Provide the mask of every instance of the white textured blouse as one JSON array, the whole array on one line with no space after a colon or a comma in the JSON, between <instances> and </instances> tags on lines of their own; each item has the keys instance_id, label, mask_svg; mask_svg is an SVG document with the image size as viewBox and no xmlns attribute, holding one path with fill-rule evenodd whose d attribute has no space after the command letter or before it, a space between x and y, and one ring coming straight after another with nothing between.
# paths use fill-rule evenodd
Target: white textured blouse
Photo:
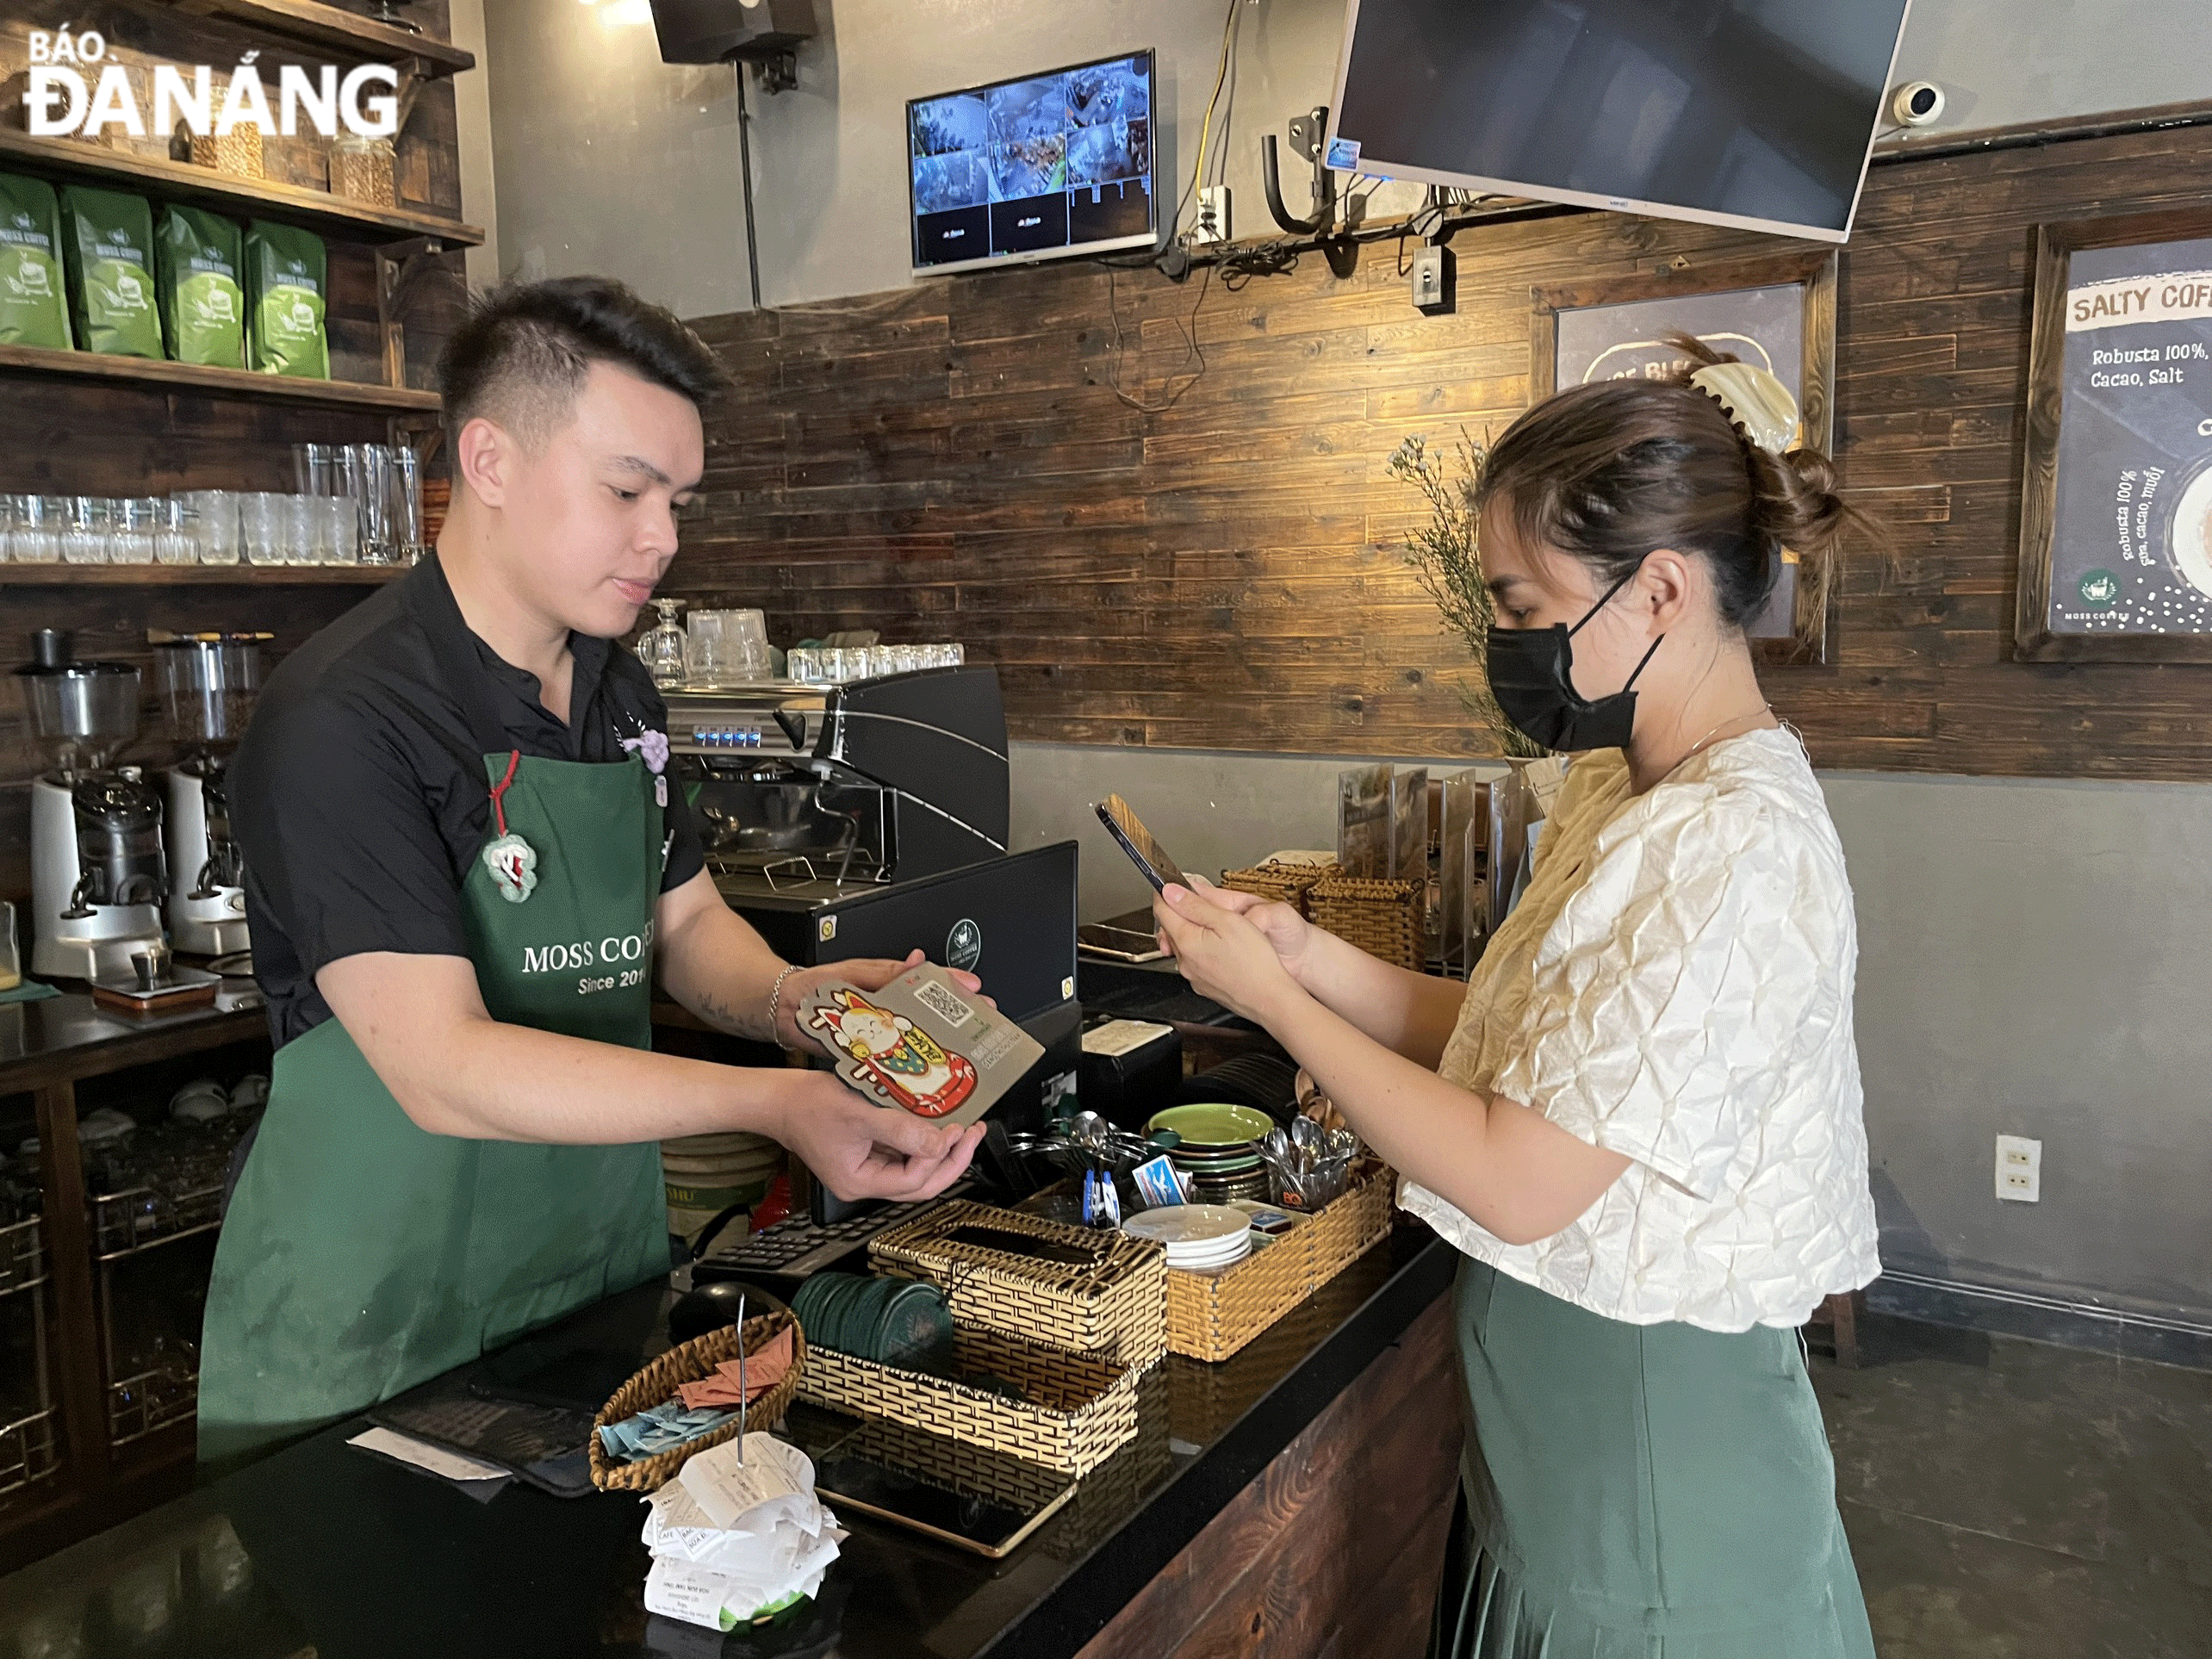
<instances>
[{"instance_id":1,"label":"white textured blouse","mask_svg":"<svg viewBox=\"0 0 2212 1659\"><path fill-rule=\"evenodd\" d=\"M1526 892L1481 958L1438 1070L1449 1082L1526 1104L1579 1138L1635 1160L1587 1213L1555 1236L1525 1246L1501 1241L1436 1195L1407 1181L1399 1201L1463 1252L1516 1278L1604 1316L1637 1325L1676 1320L1720 1332L1802 1323L1826 1294L1861 1287L1880 1272L1852 1011L1857 950L1853 904L1839 840L1804 749L1790 732L1767 729L1713 744L1638 798L1619 749L1577 756L1541 835Z\"/></svg>"}]
</instances>

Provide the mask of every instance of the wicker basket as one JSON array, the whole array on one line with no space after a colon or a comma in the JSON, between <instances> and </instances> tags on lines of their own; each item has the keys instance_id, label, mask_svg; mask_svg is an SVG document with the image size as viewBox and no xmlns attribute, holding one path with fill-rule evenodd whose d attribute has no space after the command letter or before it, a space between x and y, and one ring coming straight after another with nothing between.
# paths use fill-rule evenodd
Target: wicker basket
<instances>
[{"instance_id":1,"label":"wicker basket","mask_svg":"<svg viewBox=\"0 0 2212 1659\"><path fill-rule=\"evenodd\" d=\"M1338 873L1316 883L1308 893L1308 914L1312 922L1383 960L1419 972L1426 965L1425 885L1411 880L1351 878Z\"/></svg>"},{"instance_id":2,"label":"wicker basket","mask_svg":"<svg viewBox=\"0 0 2212 1659\"><path fill-rule=\"evenodd\" d=\"M591 1477L597 1488L651 1493L673 1478L691 1457L735 1438L743 1430L771 1428L780 1422L798 1389L809 1358L803 1333L788 1308L764 1296L760 1298L772 1310L748 1320L743 1326L744 1351L755 1354L788 1327L792 1333L794 1359L786 1376L738 1416L705 1436L634 1463L618 1463L606 1454L597 1429L676 1397L680 1384L711 1376L721 1362L738 1358L740 1332L733 1326L709 1333L664 1352L622 1386L597 1414L588 1449Z\"/></svg>"},{"instance_id":3,"label":"wicker basket","mask_svg":"<svg viewBox=\"0 0 2212 1659\"><path fill-rule=\"evenodd\" d=\"M801 1399L851 1414L879 1417L1078 1476L1088 1473L1138 1433L1137 1373L1103 1358L1069 1352L985 1327L956 1328L956 1363L960 1371L999 1377L1022 1391L1019 1400L939 1376L898 1369L825 1349L813 1349L798 1387Z\"/></svg>"},{"instance_id":4,"label":"wicker basket","mask_svg":"<svg viewBox=\"0 0 2212 1659\"><path fill-rule=\"evenodd\" d=\"M1118 1233L1103 1233L1019 1212L954 1202L878 1236L868 1246L872 1264L880 1273L929 1282L945 1291L956 1323L987 1327L1074 1353L1099 1356L1120 1366L1146 1370L1165 1356L1166 1258L1160 1246ZM1093 1265L1056 1263L949 1238L951 1233L974 1224L1098 1252Z\"/></svg>"},{"instance_id":5,"label":"wicker basket","mask_svg":"<svg viewBox=\"0 0 2212 1659\"><path fill-rule=\"evenodd\" d=\"M1308 915L1310 891L1319 881L1341 874L1340 867L1333 862L1326 865L1306 865L1271 861L1257 867L1222 872L1221 885L1225 888L1254 894L1293 906L1302 916Z\"/></svg>"},{"instance_id":6,"label":"wicker basket","mask_svg":"<svg viewBox=\"0 0 2212 1659\"><path fill-rule=\"evenodd\" d=\"M1172 1352L1215 1364L1233 1356L1388 1234L1391 1224L1395 1176L1385 1166L1372 1163L1345 1194L1281 1238L1226 1271L1215 1274L1170 1271L1168 1277L1168 1339Z\"/></svg>"}]
</instances>

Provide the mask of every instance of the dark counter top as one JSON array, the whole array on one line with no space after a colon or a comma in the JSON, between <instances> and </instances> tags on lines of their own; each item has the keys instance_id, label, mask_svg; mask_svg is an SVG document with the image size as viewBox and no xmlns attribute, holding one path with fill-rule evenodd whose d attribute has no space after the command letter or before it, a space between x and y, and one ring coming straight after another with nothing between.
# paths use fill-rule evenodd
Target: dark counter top
<instances>
[{"instance_id":1,"label":"dark counter top","mask_svg":"<svg viewBox=\"0 0 2212 1659\"><path fill-rule=\"evenodd\" d=\"M859 1515L840 1515L853 1534L817 1602L782 1625L724 1637L643 1612L644 1507L637 1497L601 1493L565 1502L515 1483L488 1501L345 1446L361 1422L342 1425L0 1581L0 1653L63 1652L146 1659L289 1659L310 1646L319 1659L495 1659L495 1656L762 1659L834 1653L844 1659L966 1659L986 1654L1041 1659L1072 1655L1174 1557L1449 1286L1454 1252L1423 1229L1405 1227L1227 1364L1213 1367L1171 1357L1143 1381L1140 1437L1083 1482L1073 1501L1007 1560L994 1563ZM603 1302L568 1322L580 1345L641 1358L661 1346L665 1293L656 1285Z\"/></svg>"},{"instance_id":2,"label":"dark counter top","mask_svg":"<svg viewBox=\"0 0 2212 1659\"><path fill-rule=\"evenodd\" d=\"M86 992L72 991L34 1002L0 1003L0 1093L14 1093L268 1035L260 991L250 979L226 979L213 1005L177 1013L143 1016L108 1010Z\"/></svg>"}]
</instances>

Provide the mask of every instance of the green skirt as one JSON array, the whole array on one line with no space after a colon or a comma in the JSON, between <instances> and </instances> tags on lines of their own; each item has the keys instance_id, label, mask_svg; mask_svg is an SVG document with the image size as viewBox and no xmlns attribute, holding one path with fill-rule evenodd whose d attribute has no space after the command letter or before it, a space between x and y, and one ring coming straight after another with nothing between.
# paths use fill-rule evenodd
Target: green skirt
<instances>
[{"instance_id":1,"label":"green skirt","mask_svg":"<svg viewBox=\"0 0 2212 1659\"><path fill-rule=\"evenodd\" d=\"M1641 1327L1605 1319L1468 1258L1460 1271L1455 1319L1471 1415L1457 1517L1432 1634L1431 1659L1873 1659L1868 1621L1835 1499L1833 1463L1795 1332L1768 1327L1724 1335L1677 1322Z\"/></svg>"}]
</instances>

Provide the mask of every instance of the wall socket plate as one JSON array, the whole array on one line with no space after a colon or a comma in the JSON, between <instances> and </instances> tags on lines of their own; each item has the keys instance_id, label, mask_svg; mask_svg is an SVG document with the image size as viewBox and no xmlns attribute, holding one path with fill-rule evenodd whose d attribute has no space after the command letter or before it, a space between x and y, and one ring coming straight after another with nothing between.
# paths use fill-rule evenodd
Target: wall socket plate
<instances>
[{"instance_id":1,"label":"wall socket plate","mask_svg":"<svg viewBox=\"0 0 2212 1659\"><path fill-rule=\"evenodd\" d=\"M1426 316L1451 313L1454 304L1454 259L1450 249L1440 245L1424 245L1410 256L1408 273L1409 295L1414 308Z\"/></svg>"},{"instance_id":2,"label":"wall socket plate","mask_svg":"<svg viewBox=\"0 0 2212 1659\"><path fill-rule=\"evenodd\" d=\"M1999 1134L1996 1138L1995 1192L1998 1200L2029 1203L2040 1202L2040 1171L2042 1146L2039 1140Z\"/></svg>"},{"instance_id":3,"label":"wall socket plate","mask_svg":"<svg viewBox=\"0 0 2212 1659\"><path fill-rule=\"evenodd\" d=\"M1230 188L1224 183L1202 187L1198 193L1196 221L1190 236L1190 245L1210 245L1226 243L1232 239Z\"/></svg>"}]
</instances>

